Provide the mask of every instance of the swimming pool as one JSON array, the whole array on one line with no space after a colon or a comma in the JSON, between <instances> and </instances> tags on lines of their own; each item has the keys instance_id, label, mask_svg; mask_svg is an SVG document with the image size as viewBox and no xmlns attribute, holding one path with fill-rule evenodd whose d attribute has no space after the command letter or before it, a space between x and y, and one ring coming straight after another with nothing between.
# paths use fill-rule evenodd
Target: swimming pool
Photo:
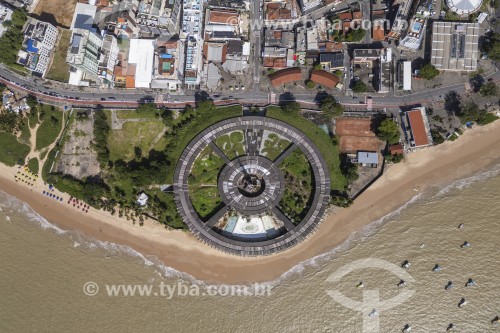
<instances>
[{"instance_id":1,"label":"swimming pool","mask_svg":"<svg viewBox=\"0 0 500 333\"><path fill-rule=\"evenodd\" d=\"M422 23L420 22L414 22L412 29L413 32L418 33L420 30L422 26Z\"/></svg>"}]
</instances>

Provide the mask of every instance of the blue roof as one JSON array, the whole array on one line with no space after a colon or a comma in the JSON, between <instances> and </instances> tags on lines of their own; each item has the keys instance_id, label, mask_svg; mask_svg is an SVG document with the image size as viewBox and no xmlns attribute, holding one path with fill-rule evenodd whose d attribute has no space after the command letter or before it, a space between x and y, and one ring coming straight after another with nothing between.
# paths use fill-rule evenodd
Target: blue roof
<instances>
[{"instance_id":1,"label":"blue roof","mask_svg":"<svg viewBox=\"0 0 500 333\"><path fill-rule=\"evenodd\" d=\"M358 163L369 164L378 164L378 153L374 152L358 152L357 154L358 159Z\"/></svg>"},{"instance_id":2,"label":"blue roof","mask_svg":"<svg viewBox=\"0 0 500 333\"><path fill-rule=\"evenodd\" d=\"M34 45L35 41L31 39L30 38L27 42L27 51L30 52L34 53L38 53L38 48L34 47Z\"/></svg>"}]
</instances>

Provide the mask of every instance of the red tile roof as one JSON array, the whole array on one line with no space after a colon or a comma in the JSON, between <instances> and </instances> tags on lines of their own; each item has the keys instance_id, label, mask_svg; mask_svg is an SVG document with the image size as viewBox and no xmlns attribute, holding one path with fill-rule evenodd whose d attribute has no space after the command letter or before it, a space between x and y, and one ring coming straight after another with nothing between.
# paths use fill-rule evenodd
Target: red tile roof
<instances>
[{"instance_id":1,"label":"red tile roof","mask_svg":"<svg viewBox=\"0 0 500 333\"><path fill-rule=\"evenodd\" d=\"M402 145L400 144L396 144L398 145L393 145L389 147L389 148L391 155L402 154L404 154L404 149Z\"/></svg>"},{"instance_id":2,"label":"red tile roof","mask_svg":"<svg viewBox=\"0 0 500 333\"><path fill-rule=\"evenodd\" d=\"M338 14L339 19L342 20L352 20L353 18L353 16L351 12L346 12Z\"/></svg>"},{"instance_id":3,"label":"red tile roof","mask_svg":"<svg viewBox=\"0 0 500 333\"><path fill-rule=\"evenodd\" d=\"M362 19L362 13L359 11L354 12L352 13L353 15L353 19Z\"/></svg>"},{"instance_id":4,"label":"red tile roof","mask_svg":"<svg viewBox=\"0 0 500 333\"><path fill-rule=\"evenodd\" d=\"M351 30L351 22L344 22L342 23L343 31L345 32Z\"/></svg>"},{"instance_id":5,"label":"red tile roof","mask_svg":"<svg viewBox=\"0 0 500 333\"><path fill-rule=\"evenodd\" d=\"M135 88L135 77L132 75L127 75L126 80L126 88Z\"/></svg>"},{"instance_id":6,"label":"red tile roof","mask_svg":"<svg viewBox=\"0 0 500 333\"><path fill-rule=\"evenodd\" d=\"M238 14L236 11L222 10L210 10L208 21L209 24L214 24L212 23L221 24L234 25L238 25Z\"/></svg>"},{"instance_id":7,"label":"red tile roof","mask_svg":"<svg viewBox=\"0 0 500 333\"><path fill-rule=\"evenodd\" d=\"M385 38L385 32L382 26L378 28L374 26L372 30L372 39L375 41L383 41Z\"/></svg>"},{"instance_id":8,"label":"red tile roof","mask_svg":"<svg viewBox=\"0 0 500 333\"><path fill-rule=\"evenodd\" d=\"M281 4L277 3L268 3L266 9L267 7L266 14L266 20L284 20L291 19L291 12L290 10L285 8L281 8Z\"/></svg>"},{"instance_id":9,"label":"red tile roof","mask_svg":"<svg viewBox=\"0 0 500 333\"><path fill-rule=\"evenodd\" d=\"M331 73L321 70L313 70L312 73L311 77L311 81L315 82L317 84L327 87L331 89L335 88L339 81L339 78L335 75Z\"/></svg>"},{"instance_id":10,"label":"red tile roof","mask_svg":"<svg viewBox=\"0 0 500 333\"><path fill-rule=\"evenodd\" d=\"M292 67L294 68L288 68L281 70L269 75L268 77L270 81L273 86L278 86L291 82L298 81L302 80L302 74L301 69L297 67Z\"/></svg>"},{"instance_id":11,"label":"red tile roof","mask_svg":"<svg viewBox=\"0 0 500 333\"><path fill-rule=\"evenodd\" d=\"M264 57L263 61L263 65L264 67L273 68L285 68L286 66L286 57Z\"/></svg>"},{"instance_id":12,"label":"red tile roof","mask_svg":"<svg viewBox=\"0 0 500 333\"><path fill-rule=\"evenodd\" d=\"M408 116L415 146L421 146L429 144L429 141L422 114L420 110L414 110L407 112L407 116Z\"/></svg>"}]
</instances>

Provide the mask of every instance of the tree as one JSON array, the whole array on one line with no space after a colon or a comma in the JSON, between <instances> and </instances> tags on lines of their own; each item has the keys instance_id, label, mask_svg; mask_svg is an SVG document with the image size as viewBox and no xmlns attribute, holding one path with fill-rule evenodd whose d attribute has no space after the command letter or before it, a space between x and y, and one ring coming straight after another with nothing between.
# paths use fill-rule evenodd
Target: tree
<instances>
[{"instance_id":1,"label":"tree","mask_svg":"<svg viewBox=\"0 0 500 333\"><path fill-rule=\"evenodd\" d=\"M352 182L353 181L357 180L359 177L357 170L358 169L356 164L352 163L350 159L346 156L348 155L343 154L342 156L341 154L341 161L340 165L341 173L345 176L347 180Z\"/></svg>"},{"instance_id":2,"label":"tree","mask_svg":"<svg viewBox=\"0 0 500 333\"><path fill-rule=\"evenodd\" d=\"M390 162L395 163L395 164L400 162L404 159L404 155L402 154L393 154L395 155L390 154L386 156L386 161Z\"/></svg>"},{"instance_id":3,"label":"tree","mask_svg":"<svg viewBox=\"0 0 500 333\"><path fill-rule=\"evenodd\" d=\"M359 42L363 40L366 33L365 29L358 29L352 30L346 34L345 39L346 42Z\"/></svg>"},{"instance_id":4,"label":"tree","mask_svg":"<svg viewBox=\"0 0 500 333\"><path fill-rule=\"evenodd\" d=\"M308 89L312 89L316 87L316 86L315 82L311 81L312 80L307 80L306 82L306 86Z\"/></svg>"},{"instance_id":5,"label":"tree","mask_svg":"<svg viewBox=\"0 0 500 333\"><path fill-rule=\"evenodd\" d=\"M435 144L440 144L444 142L445 140L441 134L440 134L438 130L434 129L431 129L431 133L434 145Z\"/></svg>"},{"instance_id":6,"label":"tree","mask_svg":"<svg viewBox=\"0 0 500 333\"><path fill-rule=\"evenodd\" d=\"M483 109L479 109L478 105L472 101L468 101L462 105L457 115L463 123L465 123L471 121L482 121L486 115L487 112Z\"/></svg>"},{"instance_id":7,"label":"tree","mask_svg":"<svg viewBox=\"0 0 500 333\"><path fill-rule=\"evenodd\" d=\"M15 65L17 57L17 53L22 46L23 36L22 29L27 19L27 12L23 9L16 9L13 13L11 18L10 25L7 30L0 39L0 62L9 65Z\"/></svg>"},{"instance_id":8,"label":"tree","mask_svg":"<svg viewBox=\"0 0 500 333\"><path fill-rule=\"evenodd\" d=\"M492 81L491 81L481 86L481 87L479 91L481 95L486 97L489 96L493 96L497 94L498 90L496 83Z\"/></svg>"},{"instance_id":9,"label":"tree","mask_svg":"<svg viewBox=\"0 0 500 333\"><path fill-rule=\"evenodd\" d=\"M328 95L328 96L324 98L320 105L321 110L325 116L326 116L330 119L341 116L344 110L344 109L343 105L338 102L332 95Z\"/></svg>"},{"instance_id":10,"label":"tree","mask_svg":"<svg viewBox=\"0 0 500 333\"><path fill-rule=\"evenodd\" d=\"M345 195L332 195L331 198L330 203L333 205L344 208L348 207L352 204L353 200Z\"/></svg>"},{"instance_id":11,"label":"tree","mask_svg":"<svg viewBox=\"0 0 500 333\"><path fill-rule=\"evenodd\" d=\"M439 75L439 70L437 70L435 66L429 63L426 64L421 67L420 72L420 76L424 79L428 80L432 80L433 79Z\"/></svg>"},{"instance_id":12,"label":"tree","mask_svg":"<svg viewBox=\"0 0 500 333\"><path fill-rule=\"evenodd\" d=\"M365 83L360 80L358 80L354 85L352 89L354 93L363 93L367 91L367 87Z\"/></svg>"},{"instance_id":13,"label":"tree","mask_svg":"<svg viewBox=\"0 0 500 333\"><path fill-rule=\"evenodd\" d=\"M157 110L157 108L155 104L153 103L146 103L138 106L136 110L139 113L155 113Z\"/></svg>"},{"instance_id":14,"label":"tree","mask_svg":"<svg viewBox=\"0 0 500 333\"><path fill-rule=\"evenodd\" d=\"M94 114L94 127L93 131L94 137L94 147L97 153L97 158L100 163L102 168L106 164L109 159L108 137L110 130L110 126L108 125L107 118L105 114L102 110L97 110Z\"/></svg>"},{"instance_id":15,"label":"tree","mask_svg":"<svg viewBox=\"0 0 500 333\"><path fill-rule=\"evenodd\" d=\"M26 101L26 102L30 108L34 108L38 106L37 98L33 95L32 96L31 94L27 96Z\"/></svg>"},{"instance_id":16,"label":"tree","mask_svg":"<svg viewBox=\"0 0 500 333\"><path fill-rule=\"evenodd\" d=\"M444 107L448 114L452 115L457 115L460 111L460 103L461 105L460 95L455 91L450 91L445 95L444 102Z\"/></svg>"},{"instance_id":17,"label":"tree","mask_svg":"<svg viewBox=\"0 0 500 333\"><path fill-rule=\"evenodd\" d=\"M15 133L19 130L21 117L20 117L15 113L10 111L6 111L2 113L0 113L0 131L11 133Z\"/></svg>"},{"instance_id":18,"label":"tree","mask_svg":"<svg viewBox=\"0 0 500 333\"><path fill-rule=\"evenodd\" d=\"M293 114L297 114L300 112L301 108L301 107L300 103L296 102L289 102L283 106L283 110L287 113Z\"/></svg>"},{"instance_id":19,"label":"tree","mask_svg":"<svg viewBox=\"0 0 500 333\"><path fill-rule=\"evenodd\" d=\"M381 140L390 142L388 143L390 144L394 144L398 142L399 142L400 137L400 133L398 127L396 123L390 119L384 119L379 125L377 129L377 135Z\"/></svg>"},{"instance_id":20,"label":"tree","mask_svg":"<svg viewBox=\"0 0 500 333\"><path fill-rule=\"evenodd\" d=\"M489 58L495 60L500 60L500 34L495 33L497 34L495 34L489 38L489 42L485 41L482 45L483 47L483 51L486 52Z\"/></svg>"}]
</instances>

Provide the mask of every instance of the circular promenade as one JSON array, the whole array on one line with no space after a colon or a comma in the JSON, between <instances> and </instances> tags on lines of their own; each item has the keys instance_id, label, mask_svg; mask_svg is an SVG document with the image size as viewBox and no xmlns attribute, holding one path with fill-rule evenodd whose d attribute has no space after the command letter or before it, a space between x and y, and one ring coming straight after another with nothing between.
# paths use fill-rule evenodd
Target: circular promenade
<instances>
[{"instance_id":1,"label":"circular promenade","mask_svg":"<svg viewBox=\"0 0 500 333\"><path fill-rule=\"evenodd\" d=\"M249 116L229 119L210 126L196 136L184 150L176 166L175 175L174 191L177 208L184 221L196 237L211 246L228 253L245 256L267 255L285 250L304 240L316 227L321 220L328 205L330 197L330 184L329 171L324 160L310 139L294 127L281 121L265 117ZM217 180L217 189L222 202L216 211L206 221L200 218L191 201L188 181L194 162L208 145L220 158L224 164L221 168ZM308 160L312 175L313 189L307 211L301 221L292 222L280 209L279 203L287 186L280 164L298 148ZM272 215L274 220L279 221L280 228L272 233L257 234L254 238L246 238L240 234L229 232L218 227L218 223L230 213L249 218L244 227L251 232L259 229L255 219L266 215ZM215 143L217 138L235 131L242 131L245 139L243 143L245 153L230 160ZM289 146L272 160L262 155L260 149L263 133L274 133L290 142Z\"/></svg>"}]
</instances>

